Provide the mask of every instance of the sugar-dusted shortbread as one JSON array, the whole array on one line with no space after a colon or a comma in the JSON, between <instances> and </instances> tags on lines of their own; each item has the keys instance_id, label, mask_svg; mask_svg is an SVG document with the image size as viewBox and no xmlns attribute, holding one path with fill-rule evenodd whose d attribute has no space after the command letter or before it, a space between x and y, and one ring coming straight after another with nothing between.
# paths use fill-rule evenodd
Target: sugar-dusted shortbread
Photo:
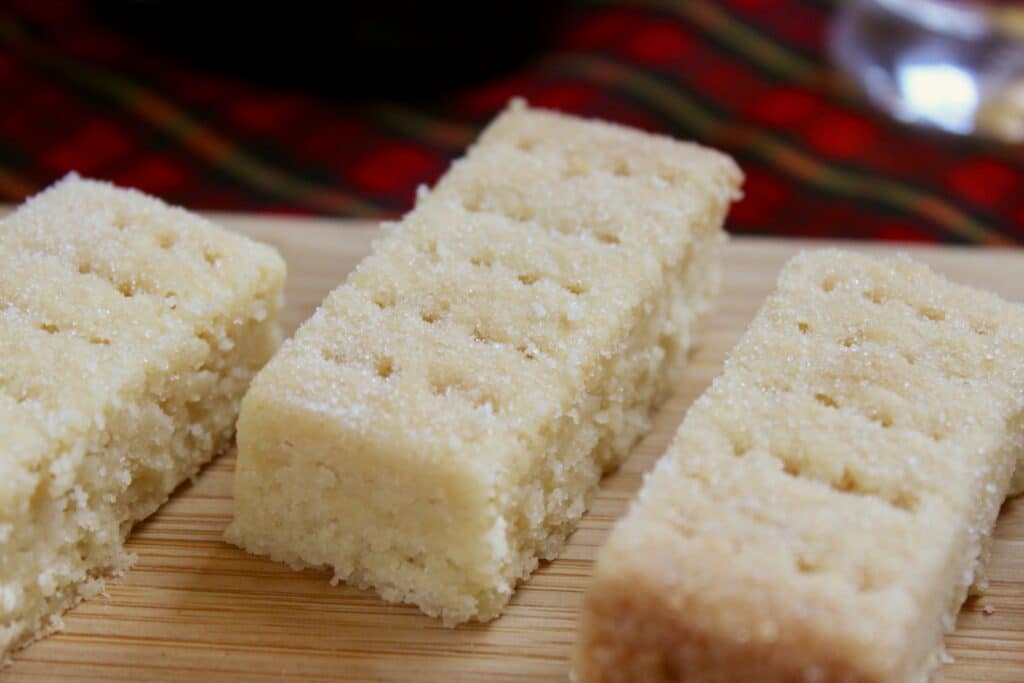
<instances>
[{"instance_id":1,"label":"sugar-dusted shortbread","mask_svg":"<svg viewBox=\"0 0 1024 683\"><path fill-rule=\"evenodd\" d=\"M175 487L230 442L240 400L252 377L274 351L280 339L276 319L285 266L274 250L219 228L204 219L137 192L71 176L32 199L0 223L0 659L60 626L61 612L102 589L102 578L122 571L130 562L123 543L133 524L155 511Z\"/></svg>"},{"instance_id":2,"label":"sugar-dusted shortbread","mask_svg":"<svg viewBox=\"0 0 1024 683\"><path fill-rule=\"evenodd\" d=\"M330 566L338 579L375 588L386 600L411 602L449 624L497 617L515 587L544 558L554 558L581 515L603 472L619 463L649 424L649 411L680 376L698 319L710 306L718 288L722 220L742 178L733 161L715 151L631 130L514 105L491 125L480 140L384 239L258 376L242 405L235 489L236 517L226 537L244 548L296 566Z\"/></svg>"},{"instance_id":3,"label":"sugar-dusted shortbread","mask_svg":"<svg viewBox=\"0 0 1024 683\"><path fill-rule=\"evenodd\" d=\"M878 259L835 250L798 255L783 271L776 292L768 299L712 386L691 408L673 442L600 552L585 604L576 667L579 681L826 681L925 682L941 663L943 635L953 629L958 610L984 563L987 543L1024 440L1024 309L988 293L953 284L908 258Z\"/></svg>"}]
</instances>

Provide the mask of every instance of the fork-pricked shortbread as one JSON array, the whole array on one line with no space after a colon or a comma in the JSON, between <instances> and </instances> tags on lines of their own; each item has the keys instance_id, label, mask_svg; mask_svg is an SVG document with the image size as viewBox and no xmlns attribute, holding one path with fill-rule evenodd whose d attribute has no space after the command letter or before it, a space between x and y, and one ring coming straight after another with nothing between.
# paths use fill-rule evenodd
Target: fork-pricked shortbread
<instances>
[{"instance_id":1,"label":"fork-pricked shortbread","mask_svg":"<svg viewBox=\"0 0 1024 683\"><path fill-rule=\"evenodd\" d=\"M585 602L576 667L579 681L924 682L940 667L944 634L953 629L957 612L986 559L988 540L1024 442L1024 308L989 293L953 284L907 258L881 260L838 250L798 255L783 271L778 285L727 362L725 372L691 408L673 442L600 553Z\"/></svg>"},{"instance_id":2,"label":"fork-pricked shortbread","mask_svg":"<svg viewBox=\"0 0 1024 683\"><path fill-rule=\"evenodd\" d=\"M274 250L222 229L197 216L140 193L71 176L32 199L0 223L0 658L60 626L60 614L83 598L102 590L102 578L121 572L130 562L123 543L133 524L152 513L178 485L230 442L243 392L280 342L276 321L285 265Z\"/></svg>"},{"instance_id":3,"label":"fork-pricked shortbread","mask_svg":"<svg viewBox=\"0 0 1024 683\"><path fill-rule=\"evenodd\" d=\"M226 537L243 548L297 566L330 566L337 579L376 589L386 600L410 602L450 624L495 618L540 558L554 558L585 509L602 473L618 464L649 425L650 409L680 377L698 318L709 309L718 289L723 219L742 178L733 161L714 151L617 126L514 106L495 121L477 143L387 236L260 374L242 405L235 489L236 517Z\"/></svg>"}]
</instances>

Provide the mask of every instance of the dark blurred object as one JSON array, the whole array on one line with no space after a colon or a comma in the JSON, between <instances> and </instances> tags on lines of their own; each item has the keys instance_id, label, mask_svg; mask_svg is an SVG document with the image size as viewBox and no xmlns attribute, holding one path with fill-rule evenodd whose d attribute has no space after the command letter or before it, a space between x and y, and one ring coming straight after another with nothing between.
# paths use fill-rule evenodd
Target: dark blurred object
<instances>
[{"instance_id":1,"label":"dark blurred object","mask_svg":"<svg viewBox=\"0 0 1024 683\"><path fill-rule=\"evenodd\" d=\"M511 70L543 48L560 18L564 3L533 0L518 2L421 2L394 0L367 2L318 2L299 0L281 3L209 2L198 0L98 0L95 5L103 18L120 30L173 56L203 67L246 77L251 80L338 95L366 94L409 97L470 85Z\"/></svg>"}]
</instances>

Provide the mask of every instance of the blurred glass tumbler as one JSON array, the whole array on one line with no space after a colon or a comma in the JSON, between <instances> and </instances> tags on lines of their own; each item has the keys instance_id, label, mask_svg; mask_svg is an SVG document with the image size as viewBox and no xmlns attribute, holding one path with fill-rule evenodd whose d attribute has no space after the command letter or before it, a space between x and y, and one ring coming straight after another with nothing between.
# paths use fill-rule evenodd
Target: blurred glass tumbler
<instances>
[{"instance_id":1,"label":"blurred glass tumbler","mask_svg":"<svg viewBox=\"0 0 1024 683\"><path fill-rule=\"evenodd\" d=\"M1024 2L1013 0L850 0L843 4L833 27L831 47L835 61L859 83L873 102L904 122L934 127L955 134L984 136L1011 142L1024 142Z\"/></svg>"}]
</instances>

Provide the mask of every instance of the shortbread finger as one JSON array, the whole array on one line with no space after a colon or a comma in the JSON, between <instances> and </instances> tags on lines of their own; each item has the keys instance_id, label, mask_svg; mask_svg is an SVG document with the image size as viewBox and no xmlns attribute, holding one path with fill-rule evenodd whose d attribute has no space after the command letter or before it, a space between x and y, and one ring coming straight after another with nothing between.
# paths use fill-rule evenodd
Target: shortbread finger
<instances>
[{"instance_id":1,"label":"shortbread finger","mask_svg":"<svg viewBox=\"0 0 1024 683\"><path fill-rule=\"evenodd\" d=\"M943 634L953 629L957 613L985 558L985 548L1024 440L1024 310L993 295L953 284L907 258L880 260L837 250L798 255L783 271L778 286L731 355L724 373L690 410L676 438L601 551L585 602L576 668L579 681L847 681L924 682L941 664Z\"/></svg>"},{"instance_id":2,"label":"shortbread finger","mask_svg":"<svg viewBox=\"0 0 1024 683\"><path fill-rule=\"evenodd\" d=\"M31 200L0 223L0 443L5 451L0 459L0 658L60 626L60 614L84 597L102 590L102 577L121 572L130 562L123 541L133 524L155 511L175 487L230 442L242 392L278 345L277 313L285 266L274 250L218 228L206 220L139 193L71 176Z\"/></svg>"},{"instance_id":3,"label":"shortbread finger","mask_svg":"<svg viewBox=\"0 0 1024 683\"><path fill-rule=\"evenodd\" d=\"M517 106L499 117L478 142L391 232L259 375L242 406L235 491L236 515L227 538L250 551L298 566L330 566L337 579L375 588L387 600L411 602L448 623L494 618L541 558L554 558L579 518L603 471L615 466L649 425L649 411L680 375L698 318L709 308L718 287L722 219L741 179L735 164L717 152L603 123L591 122Z\"/></svg>"}]
</instances>

